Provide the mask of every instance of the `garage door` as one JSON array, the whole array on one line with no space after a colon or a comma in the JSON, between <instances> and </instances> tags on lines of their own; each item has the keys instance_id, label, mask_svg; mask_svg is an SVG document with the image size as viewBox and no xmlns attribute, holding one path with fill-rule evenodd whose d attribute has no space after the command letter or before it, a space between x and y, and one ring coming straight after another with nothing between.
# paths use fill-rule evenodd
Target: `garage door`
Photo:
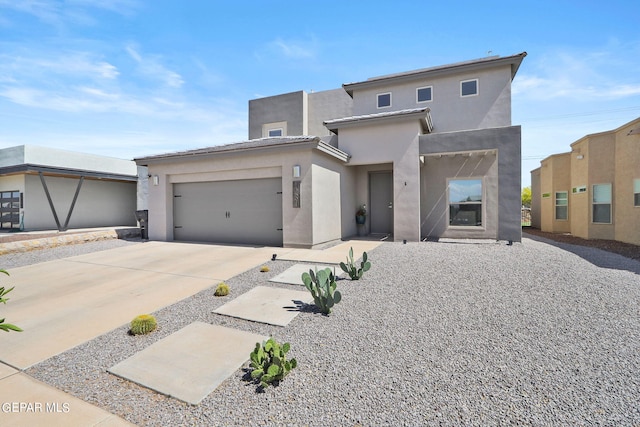
<instances>
[{"instance_id":1,"label":"garage door","mask_svg":"<svg viewBox=\"0 0 640 427\"><path fill-rule=\"evenodd\" d=\"M281 178L189 183L177 183L173 185L174 197L174 240L199 241L258 245L283 246L282 223L282 189Z\"/></svg>"}]
</instances>

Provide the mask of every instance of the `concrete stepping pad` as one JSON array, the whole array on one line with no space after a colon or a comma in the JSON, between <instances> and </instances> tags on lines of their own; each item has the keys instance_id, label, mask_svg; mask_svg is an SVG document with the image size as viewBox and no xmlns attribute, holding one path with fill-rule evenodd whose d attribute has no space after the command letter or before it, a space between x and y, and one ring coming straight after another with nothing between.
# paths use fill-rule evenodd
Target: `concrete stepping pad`
<instances>
[{"instance_id":1,"label":"concrete stepping pad","mask_svg":"<svg viewBox=\"0 0 640 427\"><path fill-rule=\"evenodd\" d=\"M269 324L277 326L286 326L300 311L301 306L312 302L313 298L308 291L302 291L270 287L258 286L239 296L213 311L215 313L257 322Z\"/></svg>"},{"instance_id":2,"label":"concrete stepping pad","mask_svg":"<svg viewBox=\"0 0 640 427\"><path fill-rule=\"evenodd\" d=\"M302 274L310 270L321 270L329 267L335 275L339 275L343 273L341 269L338 265L318 264L296 264L269 280L271 282L290 284L304 285L302 281Z\"/></svg>"},{"instance_id":3,"label":"concrete stepping pad","mask_svg":"<svg viewBox=\"0 0 640 427\"><path fill-rule=\"evenodd\" d=\"M198 404L220 384L247 361L256 343L264 341L267 337L256 334L201 322L195 322L182 329L158 341L131 357L109 368L108 372L169 396L194 405Z\"/></svg>"}]
</instances>

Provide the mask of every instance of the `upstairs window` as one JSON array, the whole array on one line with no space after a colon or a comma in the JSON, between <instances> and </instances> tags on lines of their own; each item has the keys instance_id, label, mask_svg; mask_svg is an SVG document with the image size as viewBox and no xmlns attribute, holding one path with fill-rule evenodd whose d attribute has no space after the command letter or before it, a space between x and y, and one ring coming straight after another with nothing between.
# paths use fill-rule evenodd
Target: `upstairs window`
<instances>
[{"instance_id":1,"label":"upstairs window","mask_svg":"<svg viewBox=\"0 0 640 427\"><path fill-rule=\"evenodd\" d=\"M449 226L482 226L482 214L483 208L482 204L483 196L482 179L451 179L448 183Z\"/></svg>"},{"instance_id":2,"label":"upstairs window","mask_svg":"<svg viewBox=\"0 0 640 427\"><path fill-rule=\"evenodd\" d=\"M430 86L426 87L418 88L416 91L417 102L419 103L432 101L432 86Z\"/></svg>"},{"instance_id":3,"label":"upstairs window","mask_svg":"<svg viewBox=\"0 0 640 427\"><path fill-rule=\"evenodd\" d=\"M268 137L279 137L283 136L283 130L282 128L279 128L275 129L270 129L268 132Z\"/></svg>"},{"instance_id":4,"label":"upstairs window","mask_svg":"<svg viewBox=\"0 0 640 427\"><path fill-rule=\"evenodd\" d=\"M598 223L611 224L611 212L612 190L611 184L599 184L593 185L592 206L592 219L593 223Z\"/></svg>"},{"instance_id":5,"label":"upstairs window","mask_svg":"<svg viewBox=\"0 0 640 427\"><path fill-rule=\"evenodd\" d=\"M383 93L377 95L377 108L386 108L391 106L391 93Z\"/></svg>"},{"instance_id":6,"label":"upstairs window","mask_svg":"<svg viewBox=\"0 0 640 427\"><path fill-rule=\"evenodd\" d=\"M462 81L460 83L460 91L461 97L473 96L478 95L478 79L474 79L470 80Z\"/></svg>"},{"instance_id":7,"label":"upstairs window","mask_svg":"<svg viewBox=\"0 0 640 427\"><path fill-rule=\"evenodd\" d=\"M634 199L634 206L636 207L640 207L640 179L634 179L633 185Z\"/></svg>"},{"instance_id":8,"label":"upstairs window","mask_svg":"<svg viewBox=\"0 0 640 427\"><path fill-rule=\"evenodd\" d=\"M568 220L568 191L555 192L555 220Z\"/></svg>"}]
</instances>

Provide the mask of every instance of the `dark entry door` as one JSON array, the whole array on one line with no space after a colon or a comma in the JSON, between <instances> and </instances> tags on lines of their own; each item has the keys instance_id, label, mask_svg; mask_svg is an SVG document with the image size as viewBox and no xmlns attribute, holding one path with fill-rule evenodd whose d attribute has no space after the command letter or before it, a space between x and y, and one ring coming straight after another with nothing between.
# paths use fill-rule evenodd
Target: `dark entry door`
<instances>
[{"instance_id":1,"label":"dark entry door","mask_svg":"<svg viewBox=\"0 0 640 427\"><path fill-rule=\"evenodd\" d=\"M391 171L386 171L382 172L371 172L369 176L370 202L370 220L371 228L370 232L374 234L392 234L393 230L393 175Z\"/></svg>"}]
</instances>

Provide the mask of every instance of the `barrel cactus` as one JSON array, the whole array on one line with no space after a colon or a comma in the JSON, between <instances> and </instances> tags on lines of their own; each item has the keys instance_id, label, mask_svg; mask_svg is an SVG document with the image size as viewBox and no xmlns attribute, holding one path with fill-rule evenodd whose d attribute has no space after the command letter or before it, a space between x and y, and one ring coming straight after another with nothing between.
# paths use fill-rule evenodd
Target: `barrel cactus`
<instances>
[{"instance_id":1,"label":"barrel cactus","mask_svg":"<svg viewBox=\"0 0 640 427\"><path fill-rule=\"evenodd\" d=\"M261 265L260 272L269 272L270 270L268 266L267 265L263 265L262 267Z\"/></svg>"},{"instance_id":2,"label":"barrel cactus","mask_svg":"<svg viewBox=\"0 0 640 427\"><path fill-rule=\"evenodd\" d=\"M220 283L219 283L214 293L215 296L224 296L228 295L230 290L228 285L226 283L222 282Z\"/></svg>"},{"instance_id":3,"label":"barrel cactus","mask_svg":"<svg viewBox=\"0 0 640 427\"><path fill-rule=\"evenodd\" d=\"M157 326L156 320L154 316L149 314L143 314L134 318L131 322L130 327L130 331L132 335L142 335L147 334L155 330Z\"/></svg>"}]
</instances>

